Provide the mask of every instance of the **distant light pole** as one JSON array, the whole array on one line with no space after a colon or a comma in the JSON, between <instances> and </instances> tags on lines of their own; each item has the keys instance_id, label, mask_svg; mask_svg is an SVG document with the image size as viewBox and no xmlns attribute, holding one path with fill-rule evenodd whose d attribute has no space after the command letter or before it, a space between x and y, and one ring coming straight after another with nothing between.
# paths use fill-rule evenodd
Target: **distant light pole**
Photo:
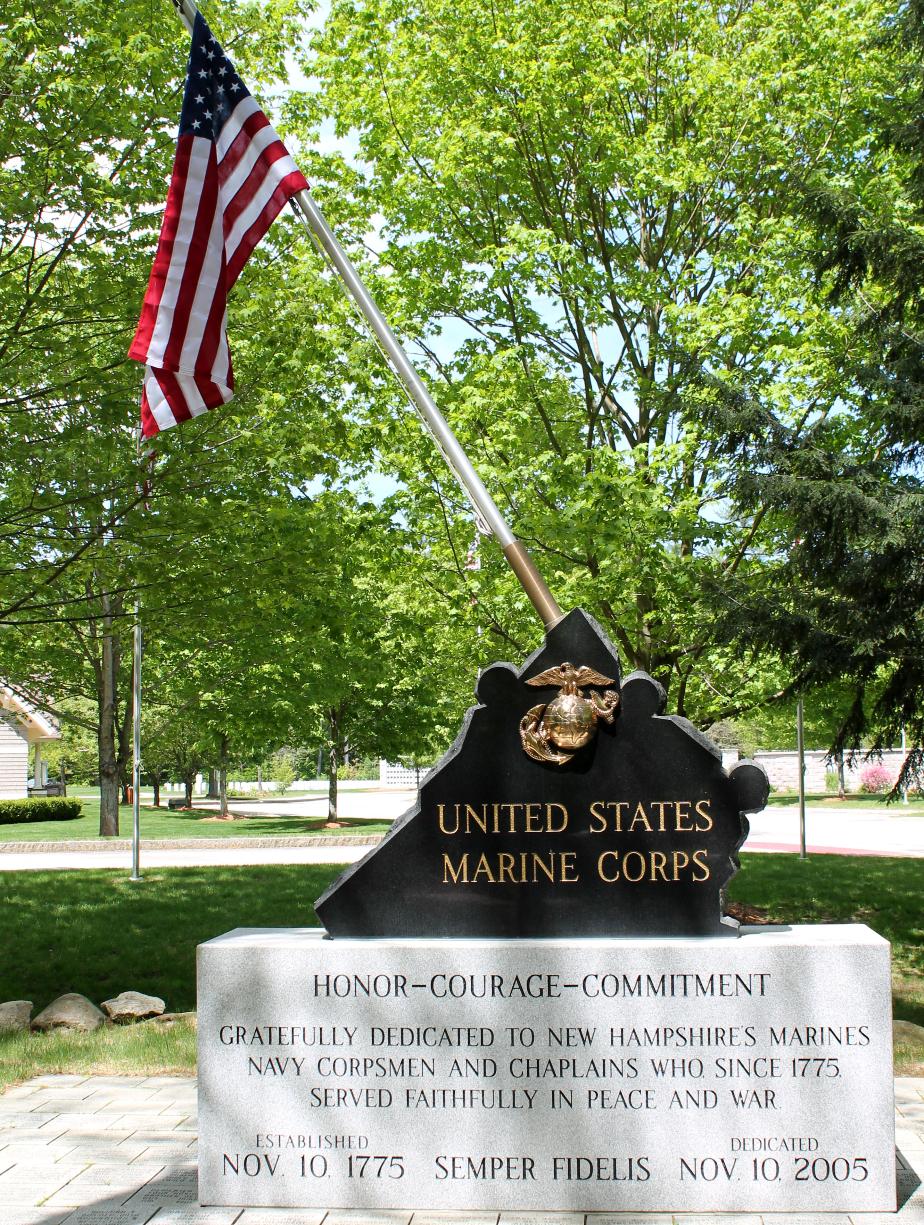
<instances>
[{"instance_id":1,"label":"distant light pole","mask_svg":"<svg viewBox=\"0 0 924 1225\"><path fill-rule=\"evenodd\" d=\"M807 860L806 845L805 773L804 724L804 714L803 701L800 696L797 703L797 740L798 762L799 811L800 821L800 850L799 859Z\"/></svg>"}]
</instances>

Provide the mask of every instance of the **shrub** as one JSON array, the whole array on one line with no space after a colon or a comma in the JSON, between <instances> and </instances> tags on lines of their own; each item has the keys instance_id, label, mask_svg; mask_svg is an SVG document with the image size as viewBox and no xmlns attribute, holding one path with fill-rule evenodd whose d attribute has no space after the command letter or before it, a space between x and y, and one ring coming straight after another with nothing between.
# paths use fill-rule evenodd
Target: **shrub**
<instances>
[{"instance_id":1,"label":"shrub","mask_svg":"<svg viewBox=\"0 0 924 1225\"><path fill-rule=\"evenodd\" d=\"M825 774L825 791L828 793L836 793L839 789L839 778L837 770L828 770Z\"/></svg>"},{"instance_id":2,"label":"shrub","mask_svg":"<svg viewBox=\"0 0 924 1225\"><path fill-rule=\"evenodd\" d=\"M69 820L79 818L82 810L81 800L61 797L37 797L28 799L0 800L0 824L12 824L59 820Z\"/></svg>"},{"instance_id":3,"label":"shrub","mask_svg":"<svg viewBox=\"0 0 924 1225\"><path fill-rule=\"evenodd\" d=\"M860 791L869 794L882 794L892 789L894 781L889 770L882 763L876 763L866 766L860 773Z\"/></svg>"}]
</instances>

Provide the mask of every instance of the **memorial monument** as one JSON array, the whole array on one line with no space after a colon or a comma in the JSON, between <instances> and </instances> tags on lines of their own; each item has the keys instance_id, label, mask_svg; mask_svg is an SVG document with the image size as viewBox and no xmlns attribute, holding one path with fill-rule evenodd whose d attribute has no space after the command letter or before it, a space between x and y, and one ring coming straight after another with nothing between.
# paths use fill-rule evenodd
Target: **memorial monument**
<instances>
[{"instance_id":1,"label":"memorial monument","mask_svg":"<svg viewBox=\"0 0 924 1225\"><path fill-rule=\"evenodd\" d=\"M237 930L199 947L200 1200L204 1204L361 1208L622 1211L891 1211L896 1207L888 943L863 925L741 929L723 914L723 888L736 869L748 812L764 807L769 786L761 770L746 762L725 773L719 750L684 720L660 714L664 695L652 678L637 672L621 681L616 653L593 619L577 609L550 629L541 648L519 668L497 663L483 673L459 737L421 788L419 802L365 858L345 872L316 904L325 929Z\"/></svg>"},{"instance_id":2,"label":"memorial monument","mask_svg":"<svg viewBox=\"0 0 924 1225\"><path fill-rule=\"evenodd\" d=\"M363 861L347 871L316 905L324 928L232 931L198 948L199 1198L206 1205L348 1208L663 1211L892 1211L895 1207L889 947L864 925L743 929L723 914L723 888L734 873L750 813L767 801L766 777L747 762L726 773L718 750L685 720L663 714L663 693L653 679L639 672L622 679L617 655L598 625L579 609L564 616L531 559L504 519L330 229L290 158L191 0L173 0L193 37L175 172L162 238L132 355L146 363L142 416L146 438L230 398L230 367L223 325L207 339L208 364L179 368L170 328L174 298L163 286L183 278L187 163L207 168L209 208L235 207L235 176L219 158L240 158L271 192L260 235L288 198L344 282L472 504L481 530L493 535L544 623L545 641L521 666L498 662L484 672L458 738L421 790L419 802ZM225 216L208 259L214 286L227 289L259 235L228 248L239 228ZM223 320L223 294L217 293L208 319Z\"/></svg>"}]
</instances>

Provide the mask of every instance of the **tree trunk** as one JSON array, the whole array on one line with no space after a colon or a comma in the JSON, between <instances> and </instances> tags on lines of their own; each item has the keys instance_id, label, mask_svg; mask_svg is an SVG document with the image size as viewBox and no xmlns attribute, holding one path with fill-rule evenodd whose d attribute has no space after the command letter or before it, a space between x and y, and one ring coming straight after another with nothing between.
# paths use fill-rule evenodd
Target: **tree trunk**
<instances>
[{"instance_id":1,"label":"tree trunk","mask_svg":"<svg viewBox=\"0 0 924 1225\"><path fill-rule=\"evenodd\" d=\"M219 771L210 767L208 773L208 788L206 798L213 799L220 798L220 790Z\"/></svg>"},{"instance_id":2,"label":"tree trunk","mask_svg":"<svg viewBox=\"0 0 924 1225\"><path fill-rule=\"evenodd\" d=\"M195 779L195 772L183 774L184 794L184 802L186 808L192 808L193 790Z\"/></svg>"},{"instance_id":3,"label":"tree trunk","mask_svg":"<svg viewBox=\"0 0 924 1225\"><path fill-rule=\"evenodd\" d=\"M341 743L339 731L339 713L335 710L329 710L328 715L329 732L328 747L328 815L326 827L331 828L338 828L341 824L338 820L338 770L341 748Z\"/></svg>"},{"instance_id":4,"label":"tree trunk","mask_svg":"<svg viewBox=\"0 0 924 1225\"><path fill-rule=\"evenodd\" d=\"M843 749L837 753L836 762L837 760L838 788L838 798L844 799L846 794L845 766Z\"/></svg>"},{"instance_id":5,"label":"tree trunk","mask_svg":"<svg viewBox=\"0 0 924 1225\"><path fill-rule=\"evenodd\" d=\"M220 816L224 818L229 817L227 798L228 758L228 739L226 734L222 733L220 741L220 765L218 773L219 785Z\"/></svg>"},{"instance_id":6,"label":"tree trunk","mask_svg":"<svg viewBox=\"0 0 924 1225\"><path fill-rule=\"evenodd\" d=\"M338 753L336 745L331 744L329 749L327 774L328 780L328 813L327 824L337 826L337 818L338 790Z\"/></svg>"},{"instance_id":7,"label":"tree trunk","mask_svg":"<svg viewBox=\"0 0 924 1225\"><path fill-rule=\"evenodd\" d=\"M161 781L159 772L151 775L153 788L153 804L156 808L160 806L160 789Z\"/></svg>"},{"instance_id":8,"label":"tree trunk","mask_svg":"<svg viewBox=\"0 0 924 1225\"><path fill-rule=\"evenodd\" d=\"M112 630L112 619L108 594L103 596L103 633L101 641L101 654L98 697L99 720L98 731L98 749L100 784L100 818L99 833L101 837L113 837L119 835L119 769L116 748L115 720L116 714L116 674L118 654Z\"/></svg>"}]
</instances>

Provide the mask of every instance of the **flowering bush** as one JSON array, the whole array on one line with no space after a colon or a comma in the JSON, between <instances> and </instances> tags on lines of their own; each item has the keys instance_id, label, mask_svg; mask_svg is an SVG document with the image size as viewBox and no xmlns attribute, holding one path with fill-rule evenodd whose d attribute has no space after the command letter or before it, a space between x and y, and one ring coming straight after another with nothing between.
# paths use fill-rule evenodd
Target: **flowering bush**
<instances>
[{"instance_id":1,"label":"flowering bush","mask_svg":"<svg viewBox=\"0 0 924 1225\"><path fill-rule=\"evenodd\" d=\"M860 773L860 791L869 794L881 794L890 791L895 782L889 770L879 762L866 766Z\"/></svg>"}]
</instances>

